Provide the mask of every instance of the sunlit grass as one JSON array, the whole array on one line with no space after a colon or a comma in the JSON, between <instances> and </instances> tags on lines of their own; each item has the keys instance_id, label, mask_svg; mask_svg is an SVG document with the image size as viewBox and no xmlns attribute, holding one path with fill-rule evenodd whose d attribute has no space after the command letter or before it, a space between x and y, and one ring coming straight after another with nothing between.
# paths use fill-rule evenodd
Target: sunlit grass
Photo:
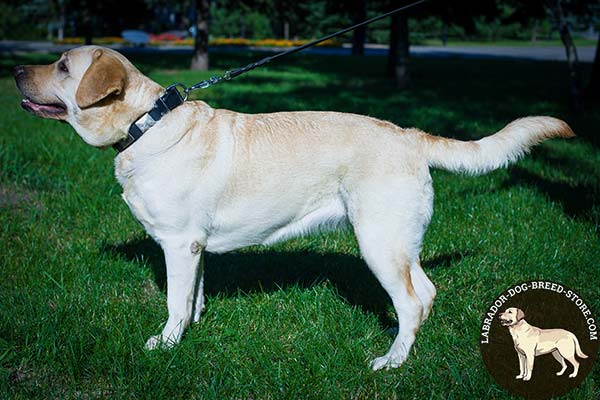
<instances>
[{"instance_id":1,"label":"sunlit grass","mask_svg":"<svg viewBox=\"0 0 600 400\"><path fill-rule=\"evenodd\" d=\"M558 63L421 59L411 61L413 84L409 91L397 91L382 75L386 60L377 58L299 56L194 95L212 105L247 112L314 109L345 111L366 114L439 134L471 139L494 132L516 117L532 114L550 114L567 119L581 138L545 143L517 165L475 179L434 170L435 210L422 253L425 269L439 289L431 318L422 327L409 361L396 371L372 373L367 362L386 351L392 340L385 329L395 324L391 304L360 258L354 237L346 231L301 238L267 248L255 247L231 254L207 257L206 287L209 306L200 324L191 328L180 346L170 352L144 352L145 339L159 330L167 317L162 255L120 199L121 190L113 176L113 152L90 148L66 125L34 118L19 110L19 98L8 73L15 59L0 59L0 181L2 197L0 208L0 397L22 399L57 398L130 398L301 399L396 398L426 399L510 398L487 374L478 350L478 333L483 312L494 297L513 283L535 278L558 281L579 291L596 312L600 311L599 226L600 152L597 147L600 115L596 108L577 118L568 110L566 68ZM189 61L183 56L136 56L133 62L164 86L177 80L189 85L216 72L244 64L260 55L212 55L214 70L203 74L183 70ZM582 400L599 397L599 366L569 398ZM52 57L38 56L18 62L41 62Z\"/></svg>"}]
</instances>

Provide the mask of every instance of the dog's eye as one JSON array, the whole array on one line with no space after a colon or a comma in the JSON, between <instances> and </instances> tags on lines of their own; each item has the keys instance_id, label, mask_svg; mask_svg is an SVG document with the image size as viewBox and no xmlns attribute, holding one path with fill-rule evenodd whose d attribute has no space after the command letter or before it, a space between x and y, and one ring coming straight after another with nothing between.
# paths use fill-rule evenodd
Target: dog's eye
<instances>
[{"instance_id":1,"label":"dog's eye","mask_svg":"<svg viewBox=\"0 0 600 400\"><path fill-rule=\"evenodd\" d=\"M66 73L68 73L68 68L65 61L60 61L58 64L58 69L63 72Z\"/></svg>"}]
</instances>

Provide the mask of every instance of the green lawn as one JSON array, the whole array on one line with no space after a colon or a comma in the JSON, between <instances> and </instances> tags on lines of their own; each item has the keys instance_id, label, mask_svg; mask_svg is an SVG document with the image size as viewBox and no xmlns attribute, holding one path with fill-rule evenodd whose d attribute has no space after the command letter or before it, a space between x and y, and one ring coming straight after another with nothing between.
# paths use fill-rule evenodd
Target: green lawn
<instances>
[{"instance_id":1,"label":"green lawn","mask_svg":"<svg viewBox=\"0 0 600 400\"><path fill-rule=\"evenodd\" d=\"M559 63L501 60L413 59L411 89L397 92L381 75L386 59L298 55L197 94L212 105L247 112L318 109L367 114L446 136L475 139L497 130L516 117L543 113L567 119L579 137L571 141L555 140L544 144L515 166L480 177L465 177L434 170L435 214L427 234L422 255L425 270L439 289L433 312L420 331L408 362L399 369L373 373L367 363L387 350L393 338L385 331L395 323L391 304L360 258L356 243L349 232L323 234L290 241L269 248L255 247L224 255L209 255L206 266L207 310L200 324L192 327L180 345L171 351L143 351L145 340L166 322L165 272L161 254L120 198L121 189L113 176L113 150L100 151L85 145L68 125L35 118L20 110L19 99L10 74L15 62L47 62L52 55L0 60L0 398L31 399L51 398L218 399L406 399L497 399L512 398L488 375L479 353L478 336L483 314L491 301L510 285L533 278L558 281L577 290L600 316L600 226L600 107L577 117L569 112L566 67ZM163 85L178 81L190 84L211 74L186 72L187 58L175 56L137 56L132 59L141 69ZM600 396L600 368L597 364L591 376L566 398L586 400ZM216 72L239 66L259 56L248 54L216 54L212 60Z\"/></svg>"}]
</instances>

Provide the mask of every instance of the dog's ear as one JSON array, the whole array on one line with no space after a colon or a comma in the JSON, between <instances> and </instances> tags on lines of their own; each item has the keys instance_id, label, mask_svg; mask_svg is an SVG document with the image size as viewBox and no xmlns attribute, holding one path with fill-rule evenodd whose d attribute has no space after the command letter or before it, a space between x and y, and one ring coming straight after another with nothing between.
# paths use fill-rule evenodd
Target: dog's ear
<instances>
[{"instance_id":1,"label":"dog's ear","mask_svg":"<svg viewBox=\"0 0 600 400\"><path fill-rule=\"evenodd\" d=\"M519 321L525 318L525 314L524 313L521 309L517 309L517 321Z\"/></svg>"},{"instance_id":2,"label":"dog's ear","mask_svg":"<svg viewBox=\"0 0 600 400\"><path fill-rule=\"evenodd\" d=\"M76 99L77 103L80 108L85 108L90 106L113 94L118 95L123 91L125 84L127 74L125 68L121 62L110 54L104 53L102 49L98 49L94 51L91 64L85 73L80 83L76 93Z\"/></svg>"}]
</instances>

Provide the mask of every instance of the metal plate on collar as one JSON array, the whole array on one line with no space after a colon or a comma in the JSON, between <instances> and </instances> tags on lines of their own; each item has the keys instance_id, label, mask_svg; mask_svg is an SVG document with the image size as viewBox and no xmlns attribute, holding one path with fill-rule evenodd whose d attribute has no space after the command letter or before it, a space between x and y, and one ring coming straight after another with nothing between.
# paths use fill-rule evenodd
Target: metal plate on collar
<instances>
[{"instance_id":1,"label":"metal plate on collar","mask_svg":"<svg viewBox=\"0 0 600 400\"><path fill-rule=\"evenodd\" d=\"M134 123L139 129L142 133L144 133L157 123L157 121L153 119L150 115L146 113Z\"/></svg>"}]
</instances>

